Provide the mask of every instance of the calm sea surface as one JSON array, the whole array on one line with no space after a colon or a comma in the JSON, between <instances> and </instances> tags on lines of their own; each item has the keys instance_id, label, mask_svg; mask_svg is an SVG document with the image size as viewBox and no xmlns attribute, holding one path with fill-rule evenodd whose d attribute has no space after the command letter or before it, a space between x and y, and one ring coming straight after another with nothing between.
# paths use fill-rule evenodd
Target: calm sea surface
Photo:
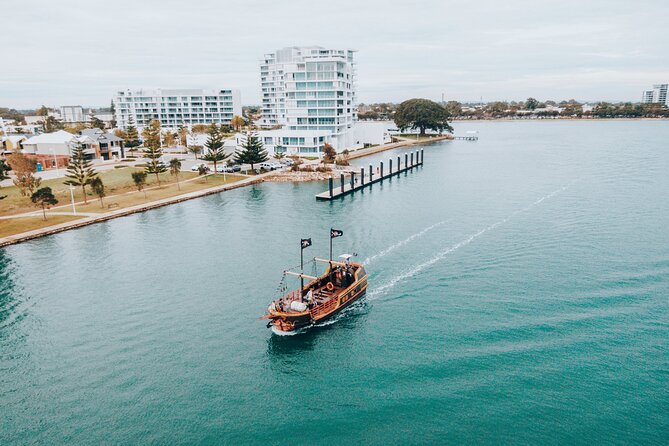
<instances>
[{"instance_id":1,"label":"calm sea surface","mask_svg":"<svg viewBox=\"0 0 669 446\"><path fill-rule=\"evenodd\" d=\"M669 123L657 121L456 123L456 133L479 129L479 142L447 142L425 148L425 167L331 204L314 200L325 184L262 184L107 222L0 250L0 443L89 444L109 443L348 444L464 443L555 444L669 444ZM313 237L307 256L327 256L329 226L344 230L344 237L335 240L336 253L355 252L369 265L369 295L330 324L296 336L276 336L257 318L264 313L285 268L299 264L299 237ZM391 152L375 157L387 161Z\"/></svg>"}]
</instances>

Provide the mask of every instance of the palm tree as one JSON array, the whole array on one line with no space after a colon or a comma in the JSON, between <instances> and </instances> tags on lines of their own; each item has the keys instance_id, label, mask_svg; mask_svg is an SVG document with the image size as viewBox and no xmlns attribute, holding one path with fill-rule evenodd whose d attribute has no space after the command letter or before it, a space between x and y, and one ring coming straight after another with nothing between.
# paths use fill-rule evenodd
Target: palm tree
<instances>
[{"instance_id":1,"label":"palm tree","mask_svg":"<svg viewBox=\"0 0 669 446\"><path fill-rule=\"evenodd\" d=\"M176 178L178 189L180 192L180 188L179 175L182 165L178 158L174 158L170 160L169 165L170 174L176 177Z\"/></svg>"},{"instance_id":2,"label":"palm tree","mask_svg":"<svg viewBox=\"0 0 669 446\"><path fill-rule=\"evenodd\" d=\"M104 208L104 204L103 199L106 195L105 188L102 179L98 177L96 177L91 181L90 185L94 192L99 198L100 199L101 207Z\"/></svg>"}]
</instances>

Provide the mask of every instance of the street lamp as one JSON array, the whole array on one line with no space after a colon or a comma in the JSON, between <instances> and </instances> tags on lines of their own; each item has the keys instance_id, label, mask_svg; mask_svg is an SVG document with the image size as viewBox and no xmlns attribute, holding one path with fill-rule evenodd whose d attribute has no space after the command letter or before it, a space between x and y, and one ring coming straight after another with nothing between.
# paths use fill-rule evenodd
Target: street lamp
<instances>
[{"instance_id":1,"label":"street lamp","mask_svg":"<svg viewBox=\"0 0 669 446\"><path fill-rule=\"evenodd\" d=\"M71 185L70 184L69 188L71 195L71 202L74 216L75 215L77 215L74 198L74 193L75 187Z\"/></svg>"}]
</instances>

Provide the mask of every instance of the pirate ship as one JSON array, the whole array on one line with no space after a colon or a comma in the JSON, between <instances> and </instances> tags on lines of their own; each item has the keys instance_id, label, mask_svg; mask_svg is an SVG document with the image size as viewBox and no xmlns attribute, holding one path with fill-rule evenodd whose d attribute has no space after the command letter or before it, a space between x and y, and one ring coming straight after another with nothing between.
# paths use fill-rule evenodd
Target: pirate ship
<instances>
[{"instance_id":1,"label":"pirate ship","mask_svg":"<svg viewBox=\"0 0 669 446\"><path fill-rule=\"evenodd\" d=\"M263 319L269 319L267 326L272 328L278 334L293 332L302 328L308 327L332 317L364 295L367 288L367 274L362 263L354 262L351 254L342 254L337 261L332 260L332 240L343 235L343 231L331 229L330 234L330 259L315 258L314 262L321 262L327 265L324 273L319 276L312 276L304 274L304 266L303 253L305 248L311 246L311 239L301 239L301 255L300 272L284 271L284 276L289 275L298 276L300 280L300 288L292 291L271 302ZM306 278L309 283L304 284Z\"/></svg>"}]
</instances>

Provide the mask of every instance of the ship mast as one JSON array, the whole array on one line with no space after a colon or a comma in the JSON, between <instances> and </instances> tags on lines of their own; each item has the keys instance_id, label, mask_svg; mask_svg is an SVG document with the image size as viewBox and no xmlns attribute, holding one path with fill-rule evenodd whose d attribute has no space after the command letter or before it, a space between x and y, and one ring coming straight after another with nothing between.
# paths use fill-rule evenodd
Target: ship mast
<instances>
[{"instance_id":1,"label":"ship mast","mask_svg":"<svg viewBox=\"0 0 669 446\"><path fill-rule=\"evenodd\" d=\"M304 287L304 280L303 273L304 275L303 257L303 253L304 249L312 245L311 237L306 239L301 239L301 248L300 255L301 259L300 266L300 297L301 299Z\"/></svg>"}]
</instances>

